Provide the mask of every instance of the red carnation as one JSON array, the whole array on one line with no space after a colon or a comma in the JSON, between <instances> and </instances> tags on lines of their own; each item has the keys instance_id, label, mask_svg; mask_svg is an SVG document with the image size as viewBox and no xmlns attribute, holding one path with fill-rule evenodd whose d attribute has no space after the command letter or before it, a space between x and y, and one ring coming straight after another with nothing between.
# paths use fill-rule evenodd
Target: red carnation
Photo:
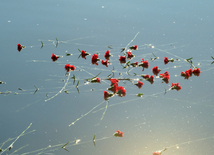
<instances>
[{"instance_id":1,"label":"red carnation","mask_svg":"<svg viewBox=\"0 0 214 155\"><path fill-rule=\"evenodd\" d=\"M113 134L115 137L123 137L123 132L118 130Z\"/></svg>"},{"instance_id":2,"label":"red carnation","mask_svg":"<svg viewBox=\"0 0 214 155\"><path fill-rule=\"evenodd\" d=\"M181 89L181 85L180 87L179 83L172 83L171 88L172 90L175 89L178 91Z\"/></svg>"},{"instance_id":3,"label":"red carnation","mask_svg":"<svg viewBox=\"0 0 214 155\"><path fill-rule=\"evenodd\" d=\"M152 85L154 82L154 76L152 74L150 77L145 80L149 81Z\"/></svg>"},{"instance_id":4,"label":"red carnation","mask_svg":"<svg viewBox=\"0 0 214 155\"><path fill-rule=\"evenodd\" d=\"M114 84L119 82L119 80L115 78L111 78L110 80L111 82L111 86L114 85Z\"/></svg>"},{"instance_id":5,"label":"red carnation","mask_svg":"<svg viewBox=\"0 0 214 155\"><path fill-rule=\"evenodd\" d=\"M108 59L108 61L111 55L108 49L104 55L105 59Z\"/></svg>"},{"instance_id":6,"label":"red carnation","mask_svg":"<svg viewBox=\"0 0 214 155\"><path fill-rule=\"evenodd\" d=\"M17 44L17 50L20 52L22 49L22 45L21 44Z\"/></svg>"},{"instance_id":7,"label":"red carnation","mask_svg":"<svg viewBox=\"0 0 214 155\"><path fill-rule=\"evenodd\" d=\"M169 62L168 57L164 57L164 63L165 65Z\"/></svg>"},{"instance_id":8,"label":"red carnation","mask_svg":"<svg viewBox=\"0 0 214 155\"><path fill-rule=\"evenodd\" d=\"M138 48L138 46L136 45L129 47L131 50L137 50Z\"/></svg>"},{"instance_id":9,"label":"red carnation","mask_svg":"<svg viewBox=\"0 0 214 155\"><path fill-rule=\"evenodd\" d=\"M52 54L51 59L53 60L51 61L56 61L59 57L53 53Z\"/></svg>"},{"instance_id":10,"label":"red carnation","mask_svg":"<svg viewBox=\"0 0 214 155\"><path fill-rule=\"evenodd\" d=\"M113 83L115 84L111 85L111 87L107 89L113 92L114 93L118 92L117 91L118 85L118 83Z\"/></svg>"},{"instance_id":11,"label":"red carnation","mask_svg":"<svg viewBox=\"0 0 214 155\"><path fill-rule=\"evenodd\" d=\"M127 54L127 58L130 59L134 57L135 56L131 53L133 52L128 51Z\"/></svg>"},{"instance_id":12,"label":"red carnation","mask_svg":"<svg viewBox=\"0 0 214 155\"><path fill-rule=\"evenodd\" d=\"M118 88L117 86L117 92L118 96L122 97L126 95L126 91L124 87L123 86L119 86Z\"/></svg>"},{"instance_id":13,"label":"red carnation","mask_svg":"<svg viewBox=\"0 0 214 155\"><path fill-rule=\"evenodd\" d=\"M86 59L86 56L90 54L86 52L86 49L85 51L83 50L82 49L81 54L82 58Z\"/></svg>"},{"instance_id":14,"label":"red carnation","mask_svg":"<svg viewBox=\"0 0 214 155\"><path fill-rule=\"evenodd\" d=\"M201 68L194 68L194 70L192 71L195 76L199 76L201 72L200 69Z\"/></svg>"},{"instance_id":15,"label":"red carnation","mask_svg":"<svg viewBox=\"0 0 214 155\"><path fill-rule=\"evenodd\" d=\"M131 65L134 67L138 67L138 62L135 62L130 64Z\"/></svg>"},{"instance_id":16,"label":"red carnation","mask_svg":"<svg viewBox=\"0 0 214 155\"><path fill-rule=\"evenodd\" d=\"M100 83L100 78L98 77L93 79L92 78L91 83Z\"/></svg>"},{"instance_id":17,"label":"red carnation","mask_svg":"<svg viewBox=\"0 0 214 155\"><path fill-rule=\"evenodd\" d=\"M103 60L100 62L107 67L108 67L108 60L105 61Z\"/></svg>"},{"instance_id":18,"label":"red carnation","mask_svg":"<svg viewBox=\"0 0 214 155\"><path fill-rule=\"evenodd\" d=\"M73 71L75 70L75 66L74 65L66 64L64 68L68 71L66 72Z\"/></svg>"},{"instance_id":19,"label":"red carnation","mask_svg":"<svg viewBox=\"0 0 214 155\"><path fill-rule=\"evenodd\" d=\"M157 66L156 66L152 68L153 74L157 76L161 70L160 68L159 70Z\"/></svg>"},{"instance_id":20,"label":"red carnation","mask_svg":"<svg viewBox=\"0 0 214 155\"><path fill-rule=\"evenodd\" d=\"M119 60L121 64L122 63L126 63L126 57L124 56L120 56Z\"/></svg>"},{"instance_id":21,"label":"red carnation","mask_svg":"<svg viewBox=\"0 0 214 155\"><path fill-rule=\"evenodd\" d=\"M169 76L168 71L164 72L166 73L160 74L160 76L165 83L168 84L170 75Z\"/></svg>"},{"instance_id":22,"label":"red carnation","mask_svg":"<svg viewBox=\"0 0 214 155\"><path fill-rule=\"evenodd\" d=\"M110 93L106 91L104 91L104 99L107 100L109 100L107 99L111 97L115 94Z\"/></svg>"},{"instance_id":23,"label":"red carnation","mask_svg":"<svg viewBox=\"0 0 214 155\"><path fill-rule=\"evenodd\" d=\"M91 60L92 64L94 64L98 65L97 61L101 60L99 59L97 54L93 54Z\"/></svg>"},{"instance_id":24,"label":"red carnation","mask_svg":"<svg viewBox=\"0 0 214 155\"><path fill-rule=\"evenodd\" d=\"M145 79L149 78L149 77L148 73L147 75L143 75L141 76Z\"/></svg>"},{"instance_id":25,"label":"red carnation","mask_svg":"<svg viewBox=\"0 0 214 155\"><path fill-rule=\"evenodd\" d=\"M145 62L143 57L142 60L140 64L139 65L139 66L143 67L143 71L145 67L146 68L150 67L149 66L149 64L147 60L145 60Z\"/></svg>"},{"instance_id":26,"label":"red carnation","mask_svg":"<svg viewBox=\"0 0 214 155\"><path fill-rule=\"evenodd\" d=\"M134 85L138 86L139 89L143 86L143 82L139 81L138 82L138 83Z\"/></svg>"}]
</instances>

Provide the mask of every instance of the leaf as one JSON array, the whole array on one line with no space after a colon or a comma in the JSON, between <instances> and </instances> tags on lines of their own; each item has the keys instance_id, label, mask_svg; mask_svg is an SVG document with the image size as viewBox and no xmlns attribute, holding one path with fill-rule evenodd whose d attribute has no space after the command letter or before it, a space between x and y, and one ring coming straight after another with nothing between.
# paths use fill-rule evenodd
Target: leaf
<instances>
[{"instance_id":1,"label":"leaf","mask_svg":"<svg viewBox=\"0 0 214 155\"><path fill-rule=\"evenodd\" d=\"M95 77L87 79L84 80L89 81L93 79L94 79L99 76L101 72L100 73L95 76Z\"/></svg>"},{"instance_id":2,"label":"leaf","mask_svg":"<svg viewBox=\"0 0 214 155\"><path fill-rule=\"evenodd\" d=\"M192 57L185 60L187 60L188 61L194 58Z\"/></svg>"},{"instance_id":3,"label":"leaf","mask_svg":"<svg viewBox=\"0 0 214 155\"><path fill-rule=\"evenodd\" d=\"M43 48L43 42L41 40L41 45L42 43L41 48Z\"/></svg>"},{"instance_id":4,"label":"leaf","mask_svg":"<svg viewBox=\"0 0 214 155\"><path fill-rule=\"evenodd\" d=\"M79 59L81 55L81 53L78 58Z\"/></svg>"},{"instance_id":5,"label":"leaf","mask_svg":"<svg viewBox=\"0 0 214 155\"><path fill-rule=\"evenodd\" d=\"M214 61L214 57L211 56L211 57Z\"/></svg>"},{"instance_id":6,"label":"leaf","mask_svg":"<svg viewBox=\"0 0 214 155\"><path fill-rule=\"evenodd\" d=\"M82 50L78 49L80 53L82 52L80 51Z\"/></svg>"},{"instance_id":7,"label":"leaf","mask_svg":"<svg viewBox=\"0 0 214 155\"><path fill-rule=\"evenodd\" d=\"M108 48L112 49L114 48L110 47L114 45L109 45Z\"/></svg>"},{"instance_id":8,"label":"leaf","mask_svg":"<svg viewBox=\"0 0 214 155\"><path fill-rule=\"evenodd\" d=\"M143 93L140 93L135 96L139 97L142 97Z\"/></svg>"},{"instance_id":9,"label":"leaf","mask_svg":"<svg viewBox=\"0 0 214 155\"><path fill-rule=\"evenodd\" d=\"M66 144L62 146L62 148L66 148L65 147L69 142L66 143Z\"/></svg>"},{"instance_id":10,"label":"leaf","mask_svg":"<svg viewBox=\"0 0 214 155\"><path fill-rule=\"evenodd\" d=\"M75 75L73 73L73 77L70 78L73 79L74 79L73 84L75 84Z\"/></svg>"},{"instance_id":11,"label":"leaf","mask_svg":"<svg viewBox=\"0 0 214 155\"><path fill-rule=\"evenodd\" d=\"M94 134L93 141L95 141L96 134Z\"/></svg>"},{"instance_id":12,"label":"leaf","mask_svg":"<svg viewBox=\"0 0 214 155\"><path fill-rule=\"evenodd\" d=\"M76 86L77 89L79 84L79 79Z\"/></svg>"},{"instance_id":13,"label":"leaf","mask_svg":"<svg viewBox=\"0 0 214 155\"><path fill-rule=\"evenodd\" d=\"M67 53L66 52L66 56L69 56L73 54Z\"/></svg>"}]
</instances>

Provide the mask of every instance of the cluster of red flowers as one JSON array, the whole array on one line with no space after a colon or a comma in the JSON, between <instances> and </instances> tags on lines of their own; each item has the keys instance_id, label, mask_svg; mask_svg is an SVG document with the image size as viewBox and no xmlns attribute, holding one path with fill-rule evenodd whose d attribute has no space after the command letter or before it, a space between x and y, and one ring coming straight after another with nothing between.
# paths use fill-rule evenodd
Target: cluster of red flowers
<instances>
[{"instance_id":1,"label":"cluster of red flowers","mask_svg":"<svg viewBox=\"0 0 214 155\"><path fill-rule=\"evenodd\" d=\"M113 136L118 137L123 137L123 132L119 130L117 130L113 135Z\"/></svg>"},{"instance_id":2,"label":"cluster of red flowers","mask_svg":"<svg viewBox=\"0 0 214 155\"><path fill-rule=\"evenodd\" d=\"M119 80L114 78L112 78L110 79L111 83L110 87L111 85L111 87L107 89L109 90L113 92L114 93L110 93L106 91L104 91L104 99L107 100L109 100L107 99L115 95L116 94L121 97L125 96L126 95L126 91L124 87L122 86L118 86L118 84Z\"/></svg>"},{"instance_id":3,"label":"cluster of red flowers","mask_svg":"<svg viewBox=\"0 0 214 155\"><path fill-rule=\"evenodd\" d=\"M74 65L66 64L64 68L65 68L67 72L72 71L76 70L75 69L75 66Z\"/></svg>"},{"instance_id":4,"label":"cluster of red flowers","mask_svg":"<svg viewBox=\"0 0 214 155\"><path fill-rule=\"evenodd\" d=\"M200 69L201 68L195 68L193 71L191 68L189 69L184 72L182 70L181 75L182 76L186 78L184 79L187 79L192 76L192 72L195 76L199 76L201 72Z\"/></svg>"},{"instance_id":5,"label":"cluster of red flowers","mask_svg":"<svg viewBox=\"0 0 214 155\"><path fill-rule=\"evenodd\" d=\"M152 84L154 83L154 76L153 75L149 76L148 74L144 75L141 76Z\"/></svg>"},{"instance_id":6,"label":"cluster of red flowers","mask_svg":"<svg viewBox=\"0 0 214 155\"><path fill-rule=\"evenodd\" d=\"M174 89L176 89L178 92L181 88L182 87L178 84L180 83L172 83L171 86L172 91Z\"/></svg>"}]
</instances>

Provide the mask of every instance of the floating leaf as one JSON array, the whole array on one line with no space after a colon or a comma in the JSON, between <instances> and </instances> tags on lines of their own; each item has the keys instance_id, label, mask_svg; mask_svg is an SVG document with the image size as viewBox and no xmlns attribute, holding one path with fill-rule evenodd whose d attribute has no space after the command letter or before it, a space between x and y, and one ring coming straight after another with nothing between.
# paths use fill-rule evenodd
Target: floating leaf
<instances>
[{"instance_id":1,"label":"floating leaf","mask_svg":"<svg viewBox=\"0 0 214 155\"><path fill-rule=\"evenodd\" d=\"M112 49L114 48L110 47L114 45L109 45L108 48Z\"/></svg>"},{"instance_id":2,"label":"floating leaf","mask_svg":"<svg viewBox=\"0 0 214 155\"><path fill-rule=\"evenodd\" d=\"M43 42L41 40L41 45L42 43L41 48L43 48Z\"/></svg>"},{"instance_id":3,"label":"floating leaf","mask_svg":"<svg viewBox=\"0 0 214 155\"><path fill-rule=\"evenodd\" d=\"M93 141L95 141L96 134L94 134Z\"/></svg>"},{"instance_id":4,"label":"floating leaf","mask_svg":"<svg viewBox=\"0 0 214 155\"><path fill-rule=\"evenodd\" d=\"M58 45L58 39L56 37L57 44L56 42L56 48Z\"/></svg>"},{"instance_id":5,"label":"floating leaf","mask_svg":"<svg viewBox=\"0 0 214 155\"><path fill-rule=\"evenodd\" d=\"M139 97L142 97L143 93L140 93L135 96Z\"/></svg>"},{"instance_id":6,"label":"floating leaf","mask_svg":"<svg viewBox=\"0 0 214 155\"><path fill-rule=\"evenodd\" d=\"M66 144L61 147L64 148L65 148L66 145L70 143L68 141Z\"/></svg>"},{"instance_id":7,"label":"floating leaf","mask_svg":"<svg viewBox=\"0 0 214 155\"><path fill-rule=\"evenodd\" d=\"M73 54L67 53L66 52L66 56L69 56Z\"/></svg>"},{"instance_id":8,"label":"floating leaf","mask_svg":"<svg viewBox=\"0 0 214 155\"><path fill-rule=\"evenodd\" d=\"M212 59L214 60L214 57L211 56ZM213 62L210 64L213 64L214 62L213 60Z\"/></svg>"}]
</instances>

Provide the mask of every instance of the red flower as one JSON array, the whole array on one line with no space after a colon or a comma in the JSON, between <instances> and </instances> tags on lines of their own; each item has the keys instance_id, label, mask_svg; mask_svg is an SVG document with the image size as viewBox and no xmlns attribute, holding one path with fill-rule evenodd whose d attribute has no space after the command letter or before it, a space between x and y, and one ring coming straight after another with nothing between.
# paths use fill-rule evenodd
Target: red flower
<instances>
[{"instance_id":1,"label":"red flower","mask_svg":"<svg viewBox=\"0 0 214 155\"><path fill-rule=\"evenodd\" d=\"M123 132L118 130L113 134L115 137L123 137Z\"/></svg>"},{"instance_id":2,"label":"red flower","mask_svg":"<svg viewBox=\"0 0 214 155\"><path fill-rule=\"evenodd\" d=\"M123 86L119 86L118 88L117 86L117 92L118 96L122 97L126 95L126 91L124 87Z\"/></svg>"},{"instance_id":3,"label":"red flower","mask_svg":"<svg viewBox=\"0 0 214 155\"><path fill-rule=\"evenodd\" d=\"M93 54L91 60L92 64L94 64L98 65L97 61L101 60L99 59L97 54Z\"/></svg>"},{"instance_id":4,"label":"red flower","mask_svg":"<svg viewBox=\"0 0 214 155\"><path fill-rule=\"evenodd\" d=\"M108 60L105 61L103 60L100 62L107 67L108 67Z\"/></svg>"},{"instance_id":5,"label":"red flower","mask_svg":"<svg viewBox=\"0 0 214 155\"><path fill-rule=\"evenodd\" d=\"M194 70L192 71L195 76L199 76L201 72L200 69L201 68L194 68Z\"/></svg>"},{"instance_id":6,"label":"red flower","mask_svg":"<svg viewBox=\"0 0 214 155\"><path fill-rule=\"evenodd\" d=\"M141 76L145 79L149 78L149 77L148 73L147 75L143 75Z\"/></svg>"},{"instance_id":7,"label":"red flower","mask_svg":"<svg viewBox=\"0 0 214 155\"><path fill-rule=\"evenodd\" d=\"M135 56L129 51L127 53L127 58L130 59Z\"/></svg>"},{"instance_id":8,"label":"red flower","mask_svg":"<svg viewBox=\"0 0 214 155\"><path fill-rule=\"evenodd\" d=\"M137 50L139 48L137 47L139 46L135 45L130 47L129 48L133 50Z\"/></svg>"},{"instance_id":9,"label":"red flower","mask_svg":"<svg viewBox=\"0 0 214 155\"><path fill-rule=\"evenodd\" d=\"M164 57L164 63L165 65L169 62L168 57Z\"/></svg>"},{"instance_id":10,"label":"red flower","mask_svg":"<svg viewBox=\"0 0 214 155\"><path fill-rule=\"evenodd\" d=\"M145 67L146 68L150 67L149 66L149 64L147 60L145 60L145 62L143 57L142 60L140 64L139 65L139 66L143 67L143 71Z\"/></svg>"},{"instance_id":11,"label":"red flower","mask_svg":"<svg viewBox=\"0 0 214 155\"><path fill-rule=\"evenodd\" d=\"M118 83L113 83L115 84L111 85L111 87L107 89L113 92L114 93L118 92L117 91L118 85Z\"/></svg>"},{"instance_id":12,"label":"red flower","mask_svg":"<svg viewBox=\"0 0 214 155\"><path fill-rule=\"evenodd\" d=\"M138 86L139 90L143 85L144 84L140 81L139 80L137 84L134 85Z\"/></svg>"},{"instance_id":13,"label":"red flower","mask_svg":"<svg viewBox=\"0 0 214 155\"><path fill-rule=\"evenodd\" d=\"M17 44L17 50L20 52L22 49L22 45L21 44Z\"/></svg>"},{"instance_id":14,"label":"red flower","mask_svg":"<svg viewBox=\"0 0 214 155\"><path fill-rule=\"evenodd\" d=\"M73 71L75 70L75 66L74 65L66 64L64 68L68 71L66 72Z\"/></svg>"},{"instance_id":15,"label":"red flower","mask_svg":"<svg viewBox=\"0 0 214 155\"><path fill-rule=\"evenodd\" d=\"M115 94L110 93L106 91L104 91L104 99L107 100L109 100L107 99L111 97Z\"/></svg>"},{"instance_id":16,"label":"red flower","mask_svg":"<svg viewBox=\"0 0 214 155\"><path fill-rule=\"evenodd\" d=\"M98 77L93 79L89 82L94 83L100 83L100 78Z\"/></svg>"},{"instance_id":17,"label":"red flower","mask_svg":"<svg viewBox=\"0 0 214 155\"><path fill-rule=\"evenodd\" d=\"M158 152L153 152L153 155L162 155Z\"/></svg>"},{"instance_id":18,"label":"red flower","mask_svg":"<svg viewBox=\"0 0 214 155\"><path fill-rule=\"evenodd\" d=\"M126 63L126 57L124 56L120 56L119 60L121 64L122 63Z\"/></svg>"},{"instance_id":19,"label":"red flower","mask_svg":"<svg viewBox=\"0 0 214 155\"><path fill-rule=\"evenodd\" d=\"M105 59L108 59L109 61L109 58L111 55L108 49L104 55Z\"/></svg>"},{"instance_id":20,"label":"red flower","mask_svg":"<svg viewBox=\"0 0 214 155\"><path fill-rule=\"evenodd\" d=\"M172 83L171 88L172 90L175 89L178 91L181 89L181 85L180 87L179 83Z\"/></svg>"},{"instance_id":21,"label":"red flower","mask_svg":"<svg viewBox=\"0 0 214 155\"><path fill-rule=\"evenodd\" d=\"M154 82L154 76L152 75L147 79L145 80L149 81L152 85Z\"/></svg>"},{"instance_id":22,"label":"red flower","mask_svg":"<svg viewBox=\"0 0 214 155\"><path fill-rule=\"evenodd\" d=\"M152 68L153 74L157 76L161 70L160 68L159 70L157 66L156 66Z\"/></svg>"},{"instance_id":23,"label":"red flower","mask_svg":"<svg viewBox=\"0 0 214 155\"><path fill-rule=\"evenodd\" d=\"M187 79L192 76L192 71L193 73L192 69L188 69L190 70L186 70L185 72L181 72L181 76L182 76L186 77L184 78Z\"/></svg>"},{"instance_id":24,"label":"red flower","mask_svg":"<svg viewBox=\"0 0 214 155\"><path fill-rule=\"evenodd\" d=\"M130 64L131 65L134 67L137 67L138 66L138 62L135 62Z\"/></svg>"},{"instance_id":25,"label":"red flower","mask_svg":"<svg viewBox=\"0 0 214 155\"><path fill-rule=\"evenodd\" d=\"M81 54L82 58L87 59L85 57L88 55L90 54L86 52L86 49L85 51L83 50L82 49Z\"/></svg>"},{"instance_id":26,"label":"red flower","mask_svg":"<svg viewBox=\"0 0 214 155\"><path fill-rule=\"evenodd\" d=\"M165 83L168 84L170 75L169 76L168 71L164 72L166 73L160 74L160 76Z\"/></svg>"},{"instance_id":27,"label":"red flower","mask_svg":"<svg viewBox=\"0 0 214 155\"><path fill-rule=\"evenodd\" d=\"M114 84L119 82L119 80L115 78L111 78L110 80L111 82L111 86L114 85Z\"/></svg>"},{"instance_id":28,"label":"red flower","mask_svg":"<svg viewBox=\"0 0 214 155\"><path fill-rule=\"evenodd\" d=\"M60 57L56 56L53 52L51 57L52 61L55 61Z\"/></svg>"}]
</instances>

